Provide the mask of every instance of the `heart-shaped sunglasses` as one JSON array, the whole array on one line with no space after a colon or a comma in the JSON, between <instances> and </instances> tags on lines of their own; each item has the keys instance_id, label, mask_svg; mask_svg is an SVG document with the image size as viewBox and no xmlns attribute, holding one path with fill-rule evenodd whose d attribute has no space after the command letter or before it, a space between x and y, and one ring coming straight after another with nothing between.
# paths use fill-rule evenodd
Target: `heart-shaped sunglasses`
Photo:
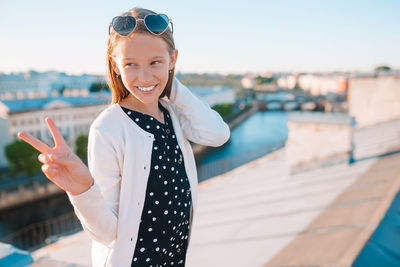
<instances>
[{"instance_id":1,"label":"heart-shaped sunglasses","mask_svg":"<svg viewBox=\"0 0 400 267\"><path fill-rule=\"evenodd\" d=\"M143 19L139 19L132 16L117 16L113 18L109 26L109 35L111 27L121 36L127 36L135 30L138 21L143 21L146 28L150 32L156 35L160 35L165 32L171 22L171 31L173 34L173 24L171 19L169 19L167 15L163 14L147 14Z\"/></svg>"}]
</instances>

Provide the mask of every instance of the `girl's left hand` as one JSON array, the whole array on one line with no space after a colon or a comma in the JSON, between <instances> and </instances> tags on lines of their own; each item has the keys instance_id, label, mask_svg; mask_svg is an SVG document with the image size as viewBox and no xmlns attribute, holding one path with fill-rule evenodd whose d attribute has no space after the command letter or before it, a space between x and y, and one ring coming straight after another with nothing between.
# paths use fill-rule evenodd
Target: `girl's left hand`
<instances>
[{"instance_id":1,"label":"girl's left hand","mask_svg":"<svg viewBox=\"0 0 400 267\"><path fill-rule=\"evenodd\" d=\"M54 140L55 146L51 148L44 143L28 133L21 131L18 133L18 137L31 145L42 153L38 156L39 161L43 163L42 170L48 179L65 191L67 191L74 195L77 195L83 193L93 185L94 181L89 170L76 154L74 154L65 141L60 131L56 126L53 120L49 117L45 119L45 120L49 128Z\"/></svg>"}]
</instances>

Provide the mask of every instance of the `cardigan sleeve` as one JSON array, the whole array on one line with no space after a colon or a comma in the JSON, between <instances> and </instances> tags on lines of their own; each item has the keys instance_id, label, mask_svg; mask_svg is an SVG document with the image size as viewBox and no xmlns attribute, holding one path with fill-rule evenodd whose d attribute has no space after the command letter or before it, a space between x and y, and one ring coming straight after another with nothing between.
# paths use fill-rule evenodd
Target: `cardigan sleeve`
<instances>
[{"instance_id":1,"label":"cardigan sleeve","mask_svg":"<svg viewBox=\"0 0 400 267\"><path fill-rule=\"evenodd\" d=\"M94 127L90 127L88 142L88 166L94 180L94 184L86 191L78 195L73 195L67 192L70 201L74 208L75 213L80 221L84 230L90 238L107 246L111 247L116 239L117 231L118 207L120 184L121 177L117 157L109 137L102 133Z\"/></svg>"},{"instance_id":2,"label":"cardigan sleeve","mask_svg":"<svg viewBox=\"0 0 400 267\"><path fill-rule=\"evenodd\" d=\"M187 139L198 144L215 147L220 146L228 140L230 136L230 128L223 120L219 113L212 109L207 103L196 96L174 76L171 90L171 94L169 100L174 106L184 134Z\"/></svg>"}]
</instances>

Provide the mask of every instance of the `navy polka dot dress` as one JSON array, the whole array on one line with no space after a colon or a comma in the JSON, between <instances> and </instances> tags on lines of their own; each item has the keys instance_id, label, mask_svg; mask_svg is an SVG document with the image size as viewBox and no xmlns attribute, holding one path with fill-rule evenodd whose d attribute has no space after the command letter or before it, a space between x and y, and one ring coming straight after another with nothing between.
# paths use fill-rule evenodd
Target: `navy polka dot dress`
<instances>
[{"instance_id":1,"label":"navy polka dot dress","mask_svg":"<svg viewBox=\"0 0 400 267\"><path fill-rule=\"evenodd\" d=\"M151 159L151 167L147 185L145 202L141 218L136 246L133 258L131 261L131 266L169 266L174 265L181 266L185 266L185 262L190 224L191 197L190 186L186 173L182 154L176 138L171 119L168 110L158 103L164 115L164 124L149 115L129 109L121 106L124 112L138 125L146 131L154 135L153 147Z\"/></svg>"}]
</instances>

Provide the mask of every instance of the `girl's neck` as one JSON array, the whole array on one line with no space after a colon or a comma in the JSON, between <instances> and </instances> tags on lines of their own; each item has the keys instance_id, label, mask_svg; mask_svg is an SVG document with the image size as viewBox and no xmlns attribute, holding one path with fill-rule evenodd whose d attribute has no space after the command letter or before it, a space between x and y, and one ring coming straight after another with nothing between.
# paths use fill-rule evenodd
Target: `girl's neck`
<instances>
[{"instance_id":1,"label":"girl's neck","mask_svg":"<svg viewBox=\"0 0 400 267\"><path fill-rule=\"evenodd\" d=\"M152 116L161 120L163 113L160 109L158 105L158 102L155 103L145 104L137 100L136 98L129 95L128 97L124 99L119 102L120 106L146 114Z\"/></svg>"}]
</instances>

